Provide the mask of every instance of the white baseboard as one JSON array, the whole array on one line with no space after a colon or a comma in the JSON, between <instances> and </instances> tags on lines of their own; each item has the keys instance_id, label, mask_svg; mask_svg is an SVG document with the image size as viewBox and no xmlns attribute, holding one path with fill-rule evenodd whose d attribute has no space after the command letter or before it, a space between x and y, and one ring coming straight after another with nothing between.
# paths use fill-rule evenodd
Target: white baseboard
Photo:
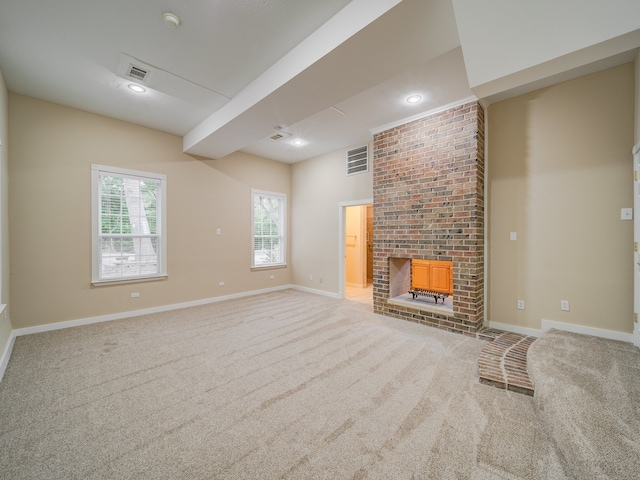
<instances>
[{"instance_id":1,"label":"white baseboard","mask_svg":"<svg viewBox=\"0 0 640 480\"><path fill-rule=\"evenodd\" d=\"M487 327L530 336L539 337L546 331L553 328L559 330L609 339L622 341L629 343L633 343L633 334L579 325L542 319L541 324L542 328L540 330L536 329L497 322L489 321Z\"/></svg>"},{"instance_id":2,"label":"white baseboard","mask_svg":"<svg viewBox=\"0 0 640 480\"><path fill-rule=\"evenodd\" d=\"M59 322L51 324L15 329L13 331L14 336L18 336L44 332L103 322L117 320L173 310L208 304L232 299L245 297L293 288L290 284L276 287L239 293L187 302L118 313L67 321Z\"/></svg>"},{"instance_id":3,"label":"white baseboard","mask_svg":"<svg viewBox=\"0 0 640 480\"><path fill-rule=\"evenodd\" d=\"M336 299L340 299L341 298L340 294L325 291L296 285L289 285L289 288L296 290L303 291L309 293L325 296Z\"/></svg>"},{"instance_id":4,"label":"white baseboard","mask_svg":"<svg viewBox=\"0 0 640 480\"><path fill-rule=\"evenodd\" d=\"M0 345L0 381L1 381L9 361L15 340L15 335L11 325L8 313L8 307L5 303L0 306L0 330L4 332L9 332L9 335L4 345Z\"/></svg>"},{"instance_id":5,"label":"white baseboard","mask_svg":"<svg viewBox=\"0 0 640 480\"><path fill-rule=\"evenodd\" d=\"M0 355L0 381L1 381L9 361L16 337L26 335L51 331L109 321L118 320L156 313L191 307L262 294L281 290L294 289L337 299L341 298L339 294L293 285L285 285L281 286L204 299L137 310L60 322L50 324L21 328L12 330L9 341Z\"/></svg>"},{"instance_id":6,"label":"white baseboard","mask_svg":"<svg viewBox=\"0 0 640 480\"><path fill-rule=\"evenodd\" d=\"M542 330L543 332L553 328L558 330L562 330L580 334L582 334L630 343L633 343L633 333L627 333L579 325L542 319Z\"/></svg>"},{"instance_id":7,"label":"white baseboard","mask_svg":"<svg viewBox=\"0 0 640 480\"><path fill-rule=\"evenodd\" d=\"M516 333L523 335L538 337L542 335L543 331L531 328L497 322L489 321L487 325L488 327L509 332Z\"/></svg>"},{"instance_id":8,"label":"white baseboard","mask_svg":"<svg viewBox=\"0 0 640 480\"><path fill-rule=\"evenodd\" d=\"M26 335L51 331L109 321L118 320L156 313L203 305L233 299L252 296L277 291L289 289L295 289L339 299L338 295L323 291L310 289L293 285L284 285L281 286L204 299L137 310L73 320L16 329L12 329L9 341L4 350L0 356L0 381L1 381L9 361L16 337Z\"/></svg>"},{"instance_id":9,"label":"white baseboard","mask_svg":"<svg viewBox=\"0 0 640 480\"><path fill-rule=\"evenodd\" d=\"M12 331L7 344L6 345L4 350L0 356L0 380L1 382L3 377L11 355L16 336L14 331Z\"/></svg>"}]
</instances>

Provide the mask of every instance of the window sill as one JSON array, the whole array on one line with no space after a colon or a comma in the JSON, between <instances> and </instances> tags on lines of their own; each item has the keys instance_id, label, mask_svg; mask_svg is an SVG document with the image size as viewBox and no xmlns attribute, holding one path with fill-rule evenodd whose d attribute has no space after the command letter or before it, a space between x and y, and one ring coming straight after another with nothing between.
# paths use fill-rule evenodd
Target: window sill
<instances>
[{"instance_id":1,"label":"window sill","mask_svg":"<svg viewBox=\"0 0 640 480\"><path fill-rule=\"evenodd\" d=\"M269 265L252 266L250 271L257 271L271 269L278 269L287 268L288 264L271 264Z\"/></svg>"},{"instance_id":2,"label":"window sill","mask_svg":"<svg viewBox=\"0 0 640 480\"><path fill-rule=\"evenodd\" d=\"M120 285L125 284L145 282L152 281L159 281L167 279L169 275L159 275L157 276L144 277L138 278L120 279L110 280L92 281L91 285L95 287L100 287L114 285Z\"/></svg>"}]
</instances>

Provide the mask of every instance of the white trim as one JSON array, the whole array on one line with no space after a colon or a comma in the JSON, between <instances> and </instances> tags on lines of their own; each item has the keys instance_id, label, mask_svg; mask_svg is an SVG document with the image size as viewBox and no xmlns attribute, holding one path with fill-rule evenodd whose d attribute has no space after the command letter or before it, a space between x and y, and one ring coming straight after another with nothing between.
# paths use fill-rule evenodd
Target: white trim
<instances>
[{"instance_id":1,"label":"white trim","mask_svg":"<svg viewBox=\"0 0 640 480\"><path fill-rule=\"evenodd\" d=\"M143 282L154 281L166 280L168 277L168 275L156 275L152 276L147 276L132 278L125 278L117 280L107 280L94 282L90 283L95 287L109 286L127 284Z\"/></svg>"},{"instance_id":2,"label":"white trim","mask_svg":"<svg viewBox=\"0 0 640 480\"><path fill-rule=\"evenodd\" d=\"M341 207L358 206L362 206L366 205L373 204L373 199L371 198L367 198L369 199L340 202L337 204Z\"/></svg>"},{"instance_id":3,"label":"white trim","mask_svg":"<svg viewBox=\"0 0 640 480\"><path fill-rule=\"evenodd\" d=\"M633 343L633 334L585 326L542 319L542 330L543 332L553 328L554 329L603 338L608 339L621 341L629 343Z\"/></svg>"},{"instance_id":4,"label":"white trim","mask_svg":"<svg viewBox=\"0 0 640 480\"><path fill-rule=\"evenodd\" d=\"M10 335L9 340L4 350L0 356L0 380L1 382L12 352L16 337L20 336L46 332L103 322L126 319L144 315L163 312L202 305L267 293L284 290L291 289L324 296L336 299L340 299L339 295L335 293L313 289L296 285L285 285L281 286L222 296L187 302L118 313L68 321L59 322L51 324L28 327L17 329L13 329Z\"/></svg>"},{"instance_id":5,"label":"white trim","mask_svg":"<svg viewBox=\"0 0 640 480\"><path fill-rule=\"evenodd\" d=\"M110 166L97 164L92 164L91 169L96 171L103 172L113 173L117 175L127 176L132 177L132 176L139 177L143 179L147 179L152 178L158 180L159 182L166 181L168 177L164 174L161 174L153 172L145 172L141 171Z\"/></svg>"},{"instance_id":6,"label":"white trim","mask_svg":"<svg viewBox=\"0 0 640 480\"><path fill-rule=\"evenodd\" d=\"M59 322L56 323L22 328L13 330L14 336L19 336L50 331L103 322L135 317L150 314L197 306L261 294L292 288L291 284L270 288L245 292L181 303L143 309L74 320Z\"/></svg>"},{"instance_id":7,"label":"white trim","mask_svg":"<svg viewBox=\"0 0 640 480\"><path fill-rule=\"evenodd\" d=\"M319 290L306 287L297 285L289 285L289 288L296 290L328 297L335 299L341 299L342 297L338 294L326 291Z\"/></svg>"},{"instance_id":8,"label":"white trim","mask_svg":"<svg viewBox=\"0 0 640 480\"><path fill-rule=\"evenodd\" d=\"M633 343L633 334L573 324L549 320L542 319L541 324L541 329L536 329L514 325L491 321L488 322L487 327L530 336L539 337L548 330L553 329L608 339L622 341L628 343Z\"/></svg>"},{"instance_id":9,"label":"white trim","mask_svg":"<svg viewBox=\"0 0 640 480\"><path fill-rule=\"evenodd\" d=\"M350 206L352 205L344 205L339 203L339 212L338 219L339 217L338 242L338 294L341 299L345 298L346 290L346 258L345 260L346 252L345 246L346 232L346 207Z\"/></svg>"},{"instance_id":10,"label":"white trim","mask_svg":"<svg viewBox=\"0 0 640 480\"><path fill-rule=\"evenodd\" d=\"M2 300L3 294L8 288L3 288L4 267L3 252L5 249L8 253L8 247L3 249L3 232L5 231L4 227L5 221L8 226L8 215L0 215L3 218L0 221L0 301ZM3 160L2 138L0 136L0 208L0 212L5 209L5 202L8 207L8 192L5 192L1 186L3 182L2 168ZM0 373L0 380L2 377L2 373ZM6 295L7 299L8 302L8 295ZM7 232L9 231L7 226ZM7 207L6 211L8 211Z\"/></svg>"},{"instance_id":11,"label":"white trim","mask_svg":"<svg viewBox=\"0 0 640 480\"><path fill-rule=\"evenodd\" d=\"M0 382L1 382L7 367L13 348L16 336L15 331L13 329L10 335L9 340L3 352L0 356Z\"/></svg>"},{"instance_id":12,"label":"white trim","mask_svg":"<svg viewBox=\"0 0 640 480\"><path fill-rule=\"evenodd\" d=\"M0 356L0 381L1 381L7 366L12 351L15 338L14 332L9 318L7 308L7 304L2 304L0 307L0 322L7 325L9 328L10 332L7 343L5 344L2 352Z\"/></svg>"},{"instance_id":13,"label":"white trim","mask_svg":"<svg viewBox=\"0 0 640 480\"><path fill-rule=\"evenodd\" d=\"M490 328L501 330L508 332L517 333L523 335L538 337L542 335L543 331L531 328L514 325L491 321L489 321L487 326Z\"/></svg>"},{"instance_id":14,"label":"white trim","mask_svg":"<svg viewBox=\"0 0 640 480\"><path fill-rule=\"evenodd\" d=\"M286 268L287 264L288 252L287 248L288 242L288 224L287 220L288 210L288 194L251 188L251 261L250 265L251 270L257 269L274 268ZM261 264L255 265L255 222L254 218L255 212L255 200L256 196L262 196L271 197L279 199L281 208L280 215L282 217L280 226L281 230L281 244L280 248L281 262L277 263Z\"/></svg>"},{"instance_id":15,"label":"white trim","mask_svg":"<svg viewBox=\"0 0 640 480\"><path fill-rule=\"evenodd\" d=\"M255 266L250 268L251 271L257 271L275 269L283 269L288 267L288 263L283 263L281 264L271 264L267 265Z\"/></svg>"},{"instance_id":16,"label":"white trim","mask_svg":"<svg viewBox=\"0 0 640 480\"><path fill-rule=\"evenodd\" d=\"M167 176L163 174L127 169L96 164L91 164L91 199L92 217L91 221L92 229L92 284L95 286L113 284L135 280L139 281L152 280L167 276L167 246L166 209ZM100 279L98 275L99 268L100 220L100 176L104 173L129 178L137 178L156 181L158 185L158 200L156 206L156 236L159 249L157 253L158 259L158 271L156 275L146 276L121 277L112 279Z\"/></svg>"},{"instance_id":17,"label":"white trim","mask_svg":"<svg viewBox=\"0 0 640 480\"><path fill-rule=\"evenodd\" d=\"M483 107L484 115L484 169L483 181L484 215L483 232L484 240L483 263L484 268L483 275L483 320L488 318L489 312L489 265L491 260L489 238L490 215L491 201L489 189L490 167L488 159L489 157L489 113L488 108Z\"/></svg>"},{"instance_id":18,"label":"white trim","mask_svg":"<svg viewBox=\"0 0 640 480\"><path fill-rule=\"evenodd\" d=\"M342 298L340 294L291 284L286 285L210 298L137 310L61 322L17 329L13 329L8 344L0 357L0 380L6 366L16 337L26 335L116 320L186 308L267 293L289 289L325 296L336 299ZM633 334L542 319L542 330L491 321L488 322L488 327L520 334L538 337L551 328L604 338L623 341L629 343L633 343Z\"/></svg>"},{"instance_id":19,"label":"white trim","mask_svg":"<svg viewBox=\"0 0 640 480\"><path fill-rule=\"evenodd\" d=\"M346 218L345 211L346 207L356 206L373 205L373 197L361 200L344 201L338 203L339 212L338 216L339 220L338 251L339 252L338 272L339 286L338 298L345 298L346 288L346 274L345 257L346 253L345 248L346 222Z\"/></svg>"},{"instance_id":20,"label":"white trim","mask_svg":"<svg viewBox=\"0 0 640 480\"><path fill-rule=\"evenodd\" d=\"M634 304L632 324L633 326L633 342L636 347L640 347L640 324L638 321L638 316L640 313L640 270L639 266L640 258L640 252L634 251L633 255L634 259L633 271L634 273L633 290ZM640 186L639 181L634 179L633 182L633 205L634 211L633 220L634 242L640 244ZM640 141L632 148L632 157L634 176L640 174Z\"/></svg>"},{"instance_id":21,"label":"white trim","mask_svg":"<svg viewBox=\"0 0 640 480\"><path fill-rule=\"evenodd\" d=\"M438 107L434 109L411 116L394 122L370 129L370 133L374 135L393 128L427 117L443 112L452 108L458 107L478 100L476 96L472 96Z\"/></svg>"}]
</instances>

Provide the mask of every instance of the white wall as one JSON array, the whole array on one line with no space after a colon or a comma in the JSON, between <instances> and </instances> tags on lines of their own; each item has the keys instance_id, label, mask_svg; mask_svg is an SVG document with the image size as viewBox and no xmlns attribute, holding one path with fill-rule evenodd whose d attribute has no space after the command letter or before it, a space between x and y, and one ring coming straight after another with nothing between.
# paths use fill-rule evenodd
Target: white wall
<instances>
[{"instance_id":1,"label":"white wall","mask_svg":"<svg viewBox=\"0 0 640 480\"><path fill-rule=\"evenodd\" d=\"M629 50L637 45L639 34L640 3L636 0L610 0L568 1L546 0L527 1L497 0L453 0L454 8L470 86L474 88L513 74L526 71L556 59L560 60L556 70L545 70L544 74L548 76L568 68L592 62ZM532 71L529 81L537 79Z\"/></svg>"},{"instance_id":2,"label":"white wall","mask_svg":"<svg viewBox=\"0 0 640 480\"><path fill-rule=\"evenodd\" d=\"M24 96L10 93L10 223L12 248L11 301L11 320L14 328L24 328L191 302L290 285L290 268L251 270L251 188L290 194L290 165L238 152L217 160L197 158L183 153L181 137ZM91 286L91 208L90 173L92 163L167 175L167 251L168 276L166 280L95 287Z\"/></svg>"},{"instance_id":3,"label":"white wall","mask_svg":"<svg viewBox=\"0 0 640 480\"><path fill-rule=\"evenodd\" d=\"M621 220L621 208L633 207L633 174L631 150L633 142L634 67L631 63L616 67L497 103L489 107L488 191L490 200L488 214L489 241L487 314L489 321L512 326L540 330L543 320L547 320L629 334L633 325L633 222ZM561 299L570 301L570 311L560 310ZM525 300L525 310L517 310L517 300ZM510 232L517 232L517 241L510 240Z\"/></svg>"},{"instance_id":4,"label":"white wall","mask_svg":"<svg viewBox=\"0 0 640 480\"><path fill-rule=\"evenodd\" d=\"M640 143L640 49L638 49L636 53L635 60L635 89L634 130L634 144Z\"/></svg>"},{"instance_id":5,"label":"white wall","mask_svg":"<svg viewBox=\"0 0 640 480\"><path fill-rule=\"evenodd\" d=\"M304 287L335 294L340 294L341 271L339 258L340 254L340 243L345 241L340 236L340 203L363 200L370 200L373 196L372 147L370 143L370 168L368 172L347 177L346 172L346 149L292 165L291 177L292 233L292 283Z\"/></svg>"}]
</instances>

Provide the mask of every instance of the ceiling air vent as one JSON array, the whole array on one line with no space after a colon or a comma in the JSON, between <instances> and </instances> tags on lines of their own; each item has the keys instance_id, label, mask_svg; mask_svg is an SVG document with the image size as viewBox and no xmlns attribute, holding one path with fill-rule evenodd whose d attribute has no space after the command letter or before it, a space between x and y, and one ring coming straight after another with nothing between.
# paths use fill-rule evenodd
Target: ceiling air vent
<instances>
[{"instance_id":1,"label":"ceiling air vent","mask_svg":"<svg viewBox=\"0 0 640 480\"><path fill-rule=\"evenodd\" d=\"M130 64L126 74L127 76L136 80L144 82L146 79L149 73L148 71L132 64Z\"/></svg>"},{"instance_id":2,"label":"ceiling air vent","mask_svg":"<svg viewBox=\"0 0 640 480\"><path fill-rule=\"evenodd\" d=\"M363 146L347 151L347 175L351 175L366 172L368 171L368 145Z\"/></svg>"},{"instance_id":3,"label":"ceiling air vent","mask_svg":"<svg viewBox=\"0 0 640 480\"><path fill-rule=\"evenodd\" d=\"M275 133L268 138L270 138L275 141L278 141L284 139L282 138L287 138L292 136L291 134L283 130L282 127L276 126L278 127L274 127Z\"/></svg>"}]
</instances>

